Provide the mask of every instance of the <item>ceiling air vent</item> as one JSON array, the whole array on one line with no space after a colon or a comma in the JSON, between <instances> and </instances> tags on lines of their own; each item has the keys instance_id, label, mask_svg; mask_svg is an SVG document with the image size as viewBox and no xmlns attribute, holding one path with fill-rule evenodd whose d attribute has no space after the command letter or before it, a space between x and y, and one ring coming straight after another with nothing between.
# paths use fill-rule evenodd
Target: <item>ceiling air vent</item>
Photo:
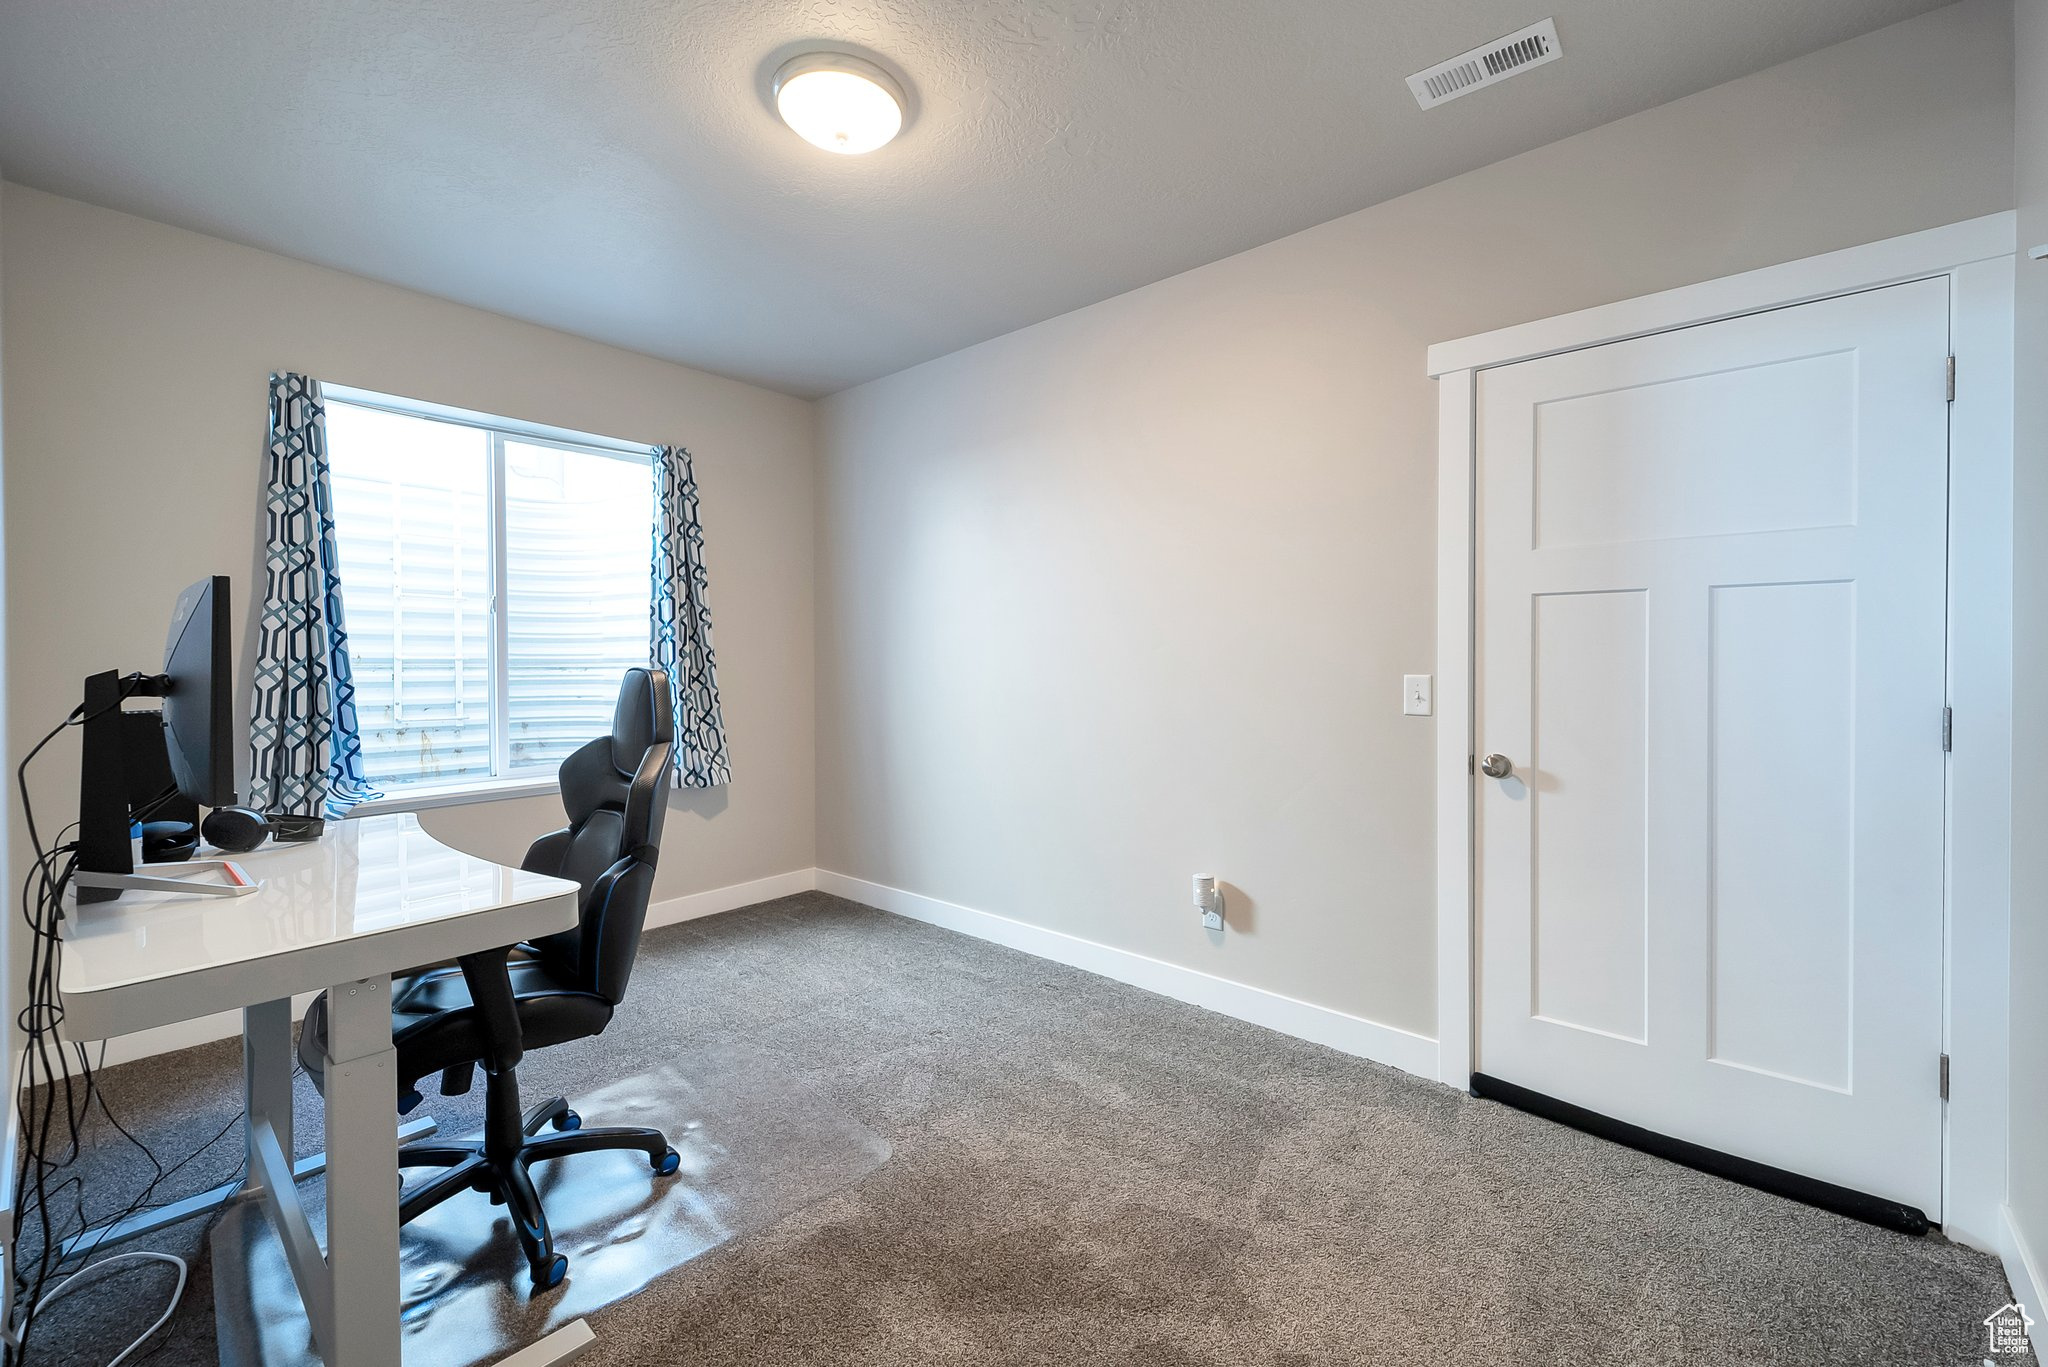
<instances>
[{"instance_id":1,"label":"ceiling air vent","mask_svg":"<svg viewBox=\"0 0 2048 1367\"><path fill-rule=\"evenodd\" d=\"M1406 81L1422 108L1428 109L1562 56L1553 19L1547 20L1472 50L1408 77Z\"/></svg>"}]
</instances>

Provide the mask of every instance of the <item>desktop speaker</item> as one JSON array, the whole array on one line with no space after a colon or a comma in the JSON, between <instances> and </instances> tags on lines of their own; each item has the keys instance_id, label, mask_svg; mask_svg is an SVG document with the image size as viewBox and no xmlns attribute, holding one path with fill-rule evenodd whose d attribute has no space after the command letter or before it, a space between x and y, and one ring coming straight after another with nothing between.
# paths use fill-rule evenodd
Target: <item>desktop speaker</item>
<instances>
[{"instance_id":1,"label":"desktop speaker","mask_svg":"<svg viewBox=\"0 0 2048 1367\"><path fill-rule=\"evenodd\" d=\"M207 813L201 827L201 833L207 842L220 849L232 853L252 851L269 836L269 825L261 814L246 808L229 806L216 808Z\"/></svg>"},{"instance_id":2,"label":"desktop speaker","mask_svg":"<svg viewBox=\"0 0 2048 1367\"><path fill-rule=\"evenodd\" d=\"M199 841L198 827L190 821L152 821L142 823L143 861L151 863L179 862L190 859L195 852ZM134 713L124 715L144 715Z\"/></svg>"}]
</instances>

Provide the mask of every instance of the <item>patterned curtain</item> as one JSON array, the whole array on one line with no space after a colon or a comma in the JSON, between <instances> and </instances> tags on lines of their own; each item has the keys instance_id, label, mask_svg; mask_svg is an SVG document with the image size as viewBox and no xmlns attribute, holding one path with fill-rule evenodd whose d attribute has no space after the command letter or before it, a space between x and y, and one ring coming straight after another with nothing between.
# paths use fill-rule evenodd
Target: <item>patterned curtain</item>
<instances>
[{"instance_id":1,"label":"patterned curtain","mask_svg":"<svg viewBox=\"0 0 2048 1367\"><path fill-rule=\"evenodd\" d=\"M731 773L717 679L697 486L689 452L682 447L655 447L652 452L656 520L652 564L652 657L655 665L669 673L677 732L674 759L675 782L679 787L708 788L729 784Z\"/></svg>"},{"instance_id":2,"label":"patterned curtain","mask_svg":"<svg viewBox=\"0 0 2048 1367\"><path fill-rule=\"evenodd\" d=\"M288 373L271 375L266 510L265 593L259 629L250 737L251 804L256 810L341 816L355 803L382 795L367 785L363 770L335 541L324 410L319 382Z\"/></svg>"}]
</instances>

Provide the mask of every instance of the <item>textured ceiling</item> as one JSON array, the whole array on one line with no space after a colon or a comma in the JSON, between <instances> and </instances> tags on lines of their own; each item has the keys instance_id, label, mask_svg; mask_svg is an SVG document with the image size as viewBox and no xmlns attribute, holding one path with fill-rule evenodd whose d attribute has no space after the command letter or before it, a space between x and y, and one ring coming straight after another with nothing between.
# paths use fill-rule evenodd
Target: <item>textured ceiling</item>
<instances>
[{"instance_id":1,"label":"textured ceiling","mask_svg":"<svg viewBox=\"0 0 2048 1367\"><path fill-rule=\"evenodd\" d=\"M1495 160L1938 6L1928 0L766 0L0 0L0 167L10 179L802 394L827 393L1152 281ZM768 76L785 56L827 44L867 55L902 75L913 106L904 136L874 155L844 159L811 148L777 123L766 102ZM1557 17L1565 59L1426 113L1415 108L1404 75L1549 15Z\"/></svg>"}]
</instances>

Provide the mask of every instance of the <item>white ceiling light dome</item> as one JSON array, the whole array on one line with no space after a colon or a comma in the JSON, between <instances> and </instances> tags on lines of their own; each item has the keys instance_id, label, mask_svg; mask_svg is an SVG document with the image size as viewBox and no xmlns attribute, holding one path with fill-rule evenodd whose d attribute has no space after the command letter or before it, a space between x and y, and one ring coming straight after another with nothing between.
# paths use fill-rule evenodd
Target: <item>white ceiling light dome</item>
<instances>
[{"instance_id":1,"label":"white ceiling light dome","mask_svg":"<svg viewBox=\"0 0 2048 1367\"><path fill-rule=\"evenodd\" d=\"M776 108L781 117L801 138L828 151L849 155L870 152L893 140L903 125L905 101L901 88L886 71L869 61L843 53L817 52L794 57L778 70L772 83Z\"/></svg>"}]
</instances>

